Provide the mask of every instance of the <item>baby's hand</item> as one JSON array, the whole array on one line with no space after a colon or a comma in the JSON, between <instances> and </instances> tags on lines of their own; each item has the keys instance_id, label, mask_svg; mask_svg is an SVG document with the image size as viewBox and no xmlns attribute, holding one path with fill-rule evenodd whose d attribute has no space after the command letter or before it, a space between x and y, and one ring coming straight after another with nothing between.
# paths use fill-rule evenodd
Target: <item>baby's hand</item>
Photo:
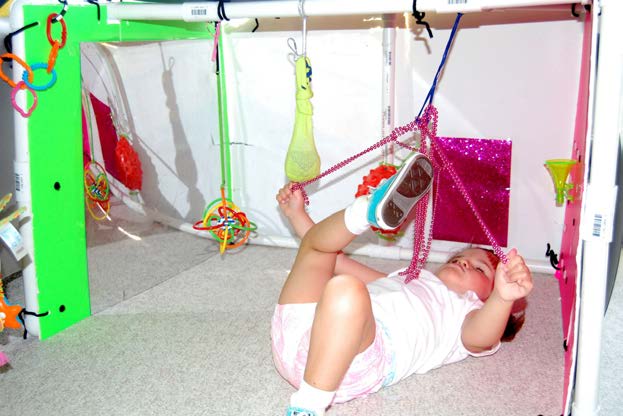
<instances>
[{"instance_id":1,"label":"baby's hand","mask_svg":"<svg viewBox=\"0 0 623 416\"><path fill-rule=\"evenodd\" d=\"M514 301L528 295L531 291L533 287L532 275L525 263L523 258L518 254L516 249L512 249L507 255L508 259L508 263L504 265L501 261L497 267L495 276L494 291L498 294L501 299L508 301Z\"/></svg>"},{"instance_id":2,"label":"baby's hand","mask_svg":"<svg viewBox=\"0 0 623 416\"><path fill-rule=\"evenodd\" d=\"M305 207L304 200L302 193L299 189L292 191L292 183L288 183L278 191L276 198L279 203L279 207L282 211L286 217L290 218L294 215L306 212L305 211Z\"/></svg>"}]
</instances>

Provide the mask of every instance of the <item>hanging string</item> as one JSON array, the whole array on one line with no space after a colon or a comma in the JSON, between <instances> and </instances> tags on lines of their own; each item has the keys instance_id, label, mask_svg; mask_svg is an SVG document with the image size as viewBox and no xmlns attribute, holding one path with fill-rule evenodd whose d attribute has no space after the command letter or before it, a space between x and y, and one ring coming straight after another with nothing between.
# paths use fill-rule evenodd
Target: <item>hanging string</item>
<instances>
[{"instance_id":1,"label":"hanging string","mask_svg":"<svg viewBox=\"0 0 623 416\"><path fill-rule=\"evenodd\" d=\"M424 109L428 104L432 104L433 102L434 95L440 75L445 64L449 51L450 50L457 31L460 20L463 15L462 13L458 13L456 18L443 54L442 59L439 66L436 74L434 78L430 89L422 105L417 117L418 118L420 117Z\"/></svg>"},{"instance_id":2,"label":"hanging string","mask_svg":"<svg viewBox=\"0 0 623 416\"><path fill-rule=\"evenodd\" d=\"M292 58L293 63L301 57L306 57L306 48L307 40L306 42L307 34L307 17L304 10L304 0L299 0L298 6L299 14L302 19L302 49L299 53L296 41L294 38L288 38L287 43L292 52L288 56Z\"/></svg>"},{"instance_id":3,"label":"hanging string","mask_svg":"<svg viewBox=\"0 0 623 416\"><path fill-rule=\"evenodd\" d=\"M304 1L306 0L299 0L298 9L299 7L299 13L302 18L302 54L305 58L306 54L306 47L307 41L306 43L307 33L307 17L305 14L304 5Z\"/></svg>"}]
</instances>

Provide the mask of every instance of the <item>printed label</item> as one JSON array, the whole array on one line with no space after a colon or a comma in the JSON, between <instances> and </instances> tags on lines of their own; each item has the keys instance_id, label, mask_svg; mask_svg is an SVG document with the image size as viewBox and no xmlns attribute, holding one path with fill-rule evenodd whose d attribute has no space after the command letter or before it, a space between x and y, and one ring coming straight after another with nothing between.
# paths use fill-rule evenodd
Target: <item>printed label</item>
<instances>
[{"instance_id":1,"label":"printed label","mask_svg":"<svg viewBox=\"0 0 623 416\"><path fill-rule=\"evenodd\" d=\"M203 8L195 8L191 10L191 15L196 16L203 16L207 15L207 10Z\"/></svg>"},{"instance_id":2,"label":"printed label","mask_svg":"<svg viewBox=\"0 0 623 416\"><path fill-rule=\"evenodd\" d=\"M609 189L605 189L601 187L590 186L585 189L585 194L584 198L585 204L583 219L581 229L581 238L584 240L598 240L608 243L612 241L614 230L614 223L616 202L616 198L618 190L616 186Z\"/></svg>"},{"instance_id":3,"label":"printed label","mask_svg":"<svg viewBox=\"0 0 623 416\"><path fill-rule=\"evenodd\" d=\"M27 252L23 244L22 238L20 234L10 222L0 227L0 238L18 261L22 259L27 253Z\"/></svg>"},{"instance_id":4,"label":"printed label","mask_svg":"<svg viewBox=\"0 0 623 416\"><path fill-rule=\"evenodd\" d=\"M182 16L183 20L187 22L208 21L208 7L191 3L182 3Z\"/></svg>"}]
</instances>

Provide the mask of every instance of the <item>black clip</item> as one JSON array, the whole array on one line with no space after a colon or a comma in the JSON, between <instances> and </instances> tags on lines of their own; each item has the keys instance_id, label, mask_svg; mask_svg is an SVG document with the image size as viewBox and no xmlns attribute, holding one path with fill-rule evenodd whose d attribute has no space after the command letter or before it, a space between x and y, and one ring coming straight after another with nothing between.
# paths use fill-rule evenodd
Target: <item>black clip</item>
<instances>
[{"instance_id":1,"label":"black clip","mask_svg":"<svg viewBox=\"0 0 623 416\"><path fill-rule=\"evenodd\" d=\"M557 254L550 248L550 244L548 242L547 244L547 249L545 255L549 257L550 261L550 263L555 270L561 270L561 268L557 267L557 266L559 262Z\"/></svg>"},{"instance_id":2,"label":"black clip","mask_svg":"<svg viewBox=\"0 0 623 416\"><path fill-rule=\"evenodd\" d=\"M580 17L580 14L576 12L576 5L578 5L578 3L572 3L571 6L571 14L575 17ZM583 5L586 12L590 12L591 11L591 7L590 4Z\"/></svg>"},{"instance_id":3,"label":"black clip","mask_svg":"<svg viewBox=\"0 0 623 416\"><path fill-rule=\"evenodd\" d=\"M97 13L98 23L100 20L101 15L100 10L100 6L97 0L86 0L87 2L88 3L96 6L97 8Z\"/></svg>"},{"instance_id":4,"label":"black clip","mask_svg":"<svg viewBox=\"0 0 623 416\"><path fill-rule=\"evenodd\" d=\"M68 4L67 0L58 0L59 3L63 4L63 8L61 10L52 20L52 22L56 23L57 22L63 18L63 17L66 13L68 8Z\"/></svg>"},{"instance_id":5,"label":"black clip","mask_svg":"<svg viewBox=\"0 0 623 416\"><path fill-rule=\"evenodd\" d=\"M24 330L23 335L23 339L27 339L27 335L28 333L25 322L25 315L27 315L37 317L44 317L48 315L49 315L49 311L44 313L36 314L38 313L28 311L24 308L21 308L23 309L19 312L18 316L22 323Z\"/></svg>"},{"instance_id":6,"label":"black clip","mask_svg":"<svg viewBox=\"0 0 623 416\"><path fill-rule=\"evenodd\" d=\"M27 25L23 27L22 28L10 33L5 36L3 41L4 45L5 48L8 53L12 53L12 38L16 35L30 28L37 26L40 23L36 22ZM13 60L10 58L3 57L2 60L5 62L9 62Z\"/></svg>"},{"instance_id":7,"label":"black clip","mask_svg":"<svg viewBox=\"0 0 623 416\"><path fill-rule=\"evenodd\" d=\"M225 13L224 0L219 0L217 8L217 13L220 21L224 20L228 21L230 20Z\"/></svg>"},{"instance_id":8,"label":"black clip","mask_svg":"<svg viewBox=\"0 0 623 416\"><path fill-rule=\"evenodd\" d=\"M416 20L416 24L424 25L427 31L430 38L433 38L432 30L431 29L429 23L423 20L425 16L425 12L419 12L417 9L417 0L414 0L412 8L413 8L413 12L412 14L413 16Z\"/></svg>"}]
</instances>

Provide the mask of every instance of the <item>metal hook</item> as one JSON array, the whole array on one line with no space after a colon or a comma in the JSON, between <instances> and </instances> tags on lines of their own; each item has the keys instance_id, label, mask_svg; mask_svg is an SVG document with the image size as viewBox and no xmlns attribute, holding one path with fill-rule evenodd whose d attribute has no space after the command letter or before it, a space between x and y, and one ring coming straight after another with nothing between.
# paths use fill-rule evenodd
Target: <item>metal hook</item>
<instances>
[{"instance_id":1,"label":"metal hook","mask_svg":"<svg viewBox=\"0 0 623 416\"><path fill-rule=\"evenodd\" d=\"M224 20L228 21L230 20L225 13L224 0L219 0L217 8L217 14L219 18L221 21Z\"/></svg>"},{"instance_id":2,"label":"metal hook","mask_svg":"<svg viewBox=\"0 0 623 416\"><path fill-rule=\"evenodd\" d=\"M571 6L571 14L575 17L580 17L580 15L577 11L576 13L576 6L580 3L572 3ZM588 5L584 5L584 8L586 12L590 12L591 8L591 6L587 4Z\"/></svg>"},{"instance_id":3,"label":"metal hook","mask_svg":"<svg viewBox=\"0 0 623 416\"><path fill-rule=\"evenodd\" d=\"M423 12L419 12L417 9L417 0L413 0L413 4L412 7L413 11L412 15L416 20L416 24L424 25L427 31L430 38L433 38L432 30L431 29L429 23L424 21L425 13Z\"/></svg>"},{"instance_id":4,"label":"metal hook","mask_svg":"<svg viewBox=\"0 0 623 416\"><path fill-rule=\"evenodd\" d=\"M4 45L5 48L8 53L12 53L12 38L16 35L28 29L36 26L40 24L37 22L33 22L15 31L10 33L5 36L3 41ZM5 63L13 60L10 58L2 58L2 59Z\"/></svg>"},{"instance_id":5,"label":"metal hook","mask_svg":"<svg viewBox=\"0 0 623 416\"><path fill-rule=\"evenodd\" d=\"M579 13L577 13L575 9L577 4L576 3L572 3L571 6L571 14L575 17L580 17Z\"/></svg>"},{"instance_id":6,"label":"metal hook","mask_svg":"<svg viewBox=\"0 0 623 416\"><path fill-rule=\"evenodd\" d=\"M286 56L288 56L288 60L294 65L297 59L301 56L298 52L296 41L294 38L288 38L287 43L291 52Z\"/></svg>"},{"instance_id":7,"label":"metal hook","mask_svg":"<svg viewBox=\"0 0 623 416\"><path fill-rule=\"evenodd\" d=\"M98 23L100 20L101 15L100 10L100 6L97 0L86 0L87 2L88 3L96 6L97 8L97 13Z\"/></svg>"},{"instance_id":8,"label":"metal hook","mask_svg":"<svg viewBox=\"0 0 623 416\"><path fill-rule=\"evenodd\" d=\"M302 19L302 56L306 56L306 47L307 27L307 16L305 15L304 4L305 0L299 0L298 7L300 16Z\"/></svg>"},{"instance_id":9,"label":"metal hook","mask_svg":"<svg viewBox=\"0 0 623 416\"><path fill-rule=\"evenodd\" d=\"M301 53L299 53L296 41L293 37L288 38L287 43L291 51L288 55L289 60L294 64L298 58L306 56L306 39L307 33L306 20L307 18L304 11L304 0L299 0L298 6L299 14L303 21L302 34L302 49Z\"/></svg>"},{"instance_id":10,"label":"metal hook","mask_svg":"<svg viewBox=\"0 0 623 416\"><path fill-rule=\"evenodd\" d=\"M67 0L58 0L59 3L63 4L63 7L62 10L57 14L58 15L51 20L55 23L62 19L63 17L66 13L68 8L68 4Z\"/></svg>"}]
</instances>

